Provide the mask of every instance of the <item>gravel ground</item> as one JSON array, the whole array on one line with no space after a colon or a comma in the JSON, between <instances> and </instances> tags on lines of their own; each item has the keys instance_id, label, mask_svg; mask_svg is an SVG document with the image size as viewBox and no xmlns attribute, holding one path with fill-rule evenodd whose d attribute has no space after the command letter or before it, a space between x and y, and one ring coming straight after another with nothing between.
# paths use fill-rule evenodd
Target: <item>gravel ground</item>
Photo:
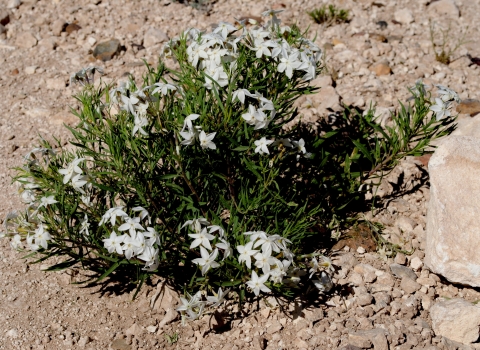
<instances>
[{"instance_id":1,"label":"gravel ground","mask_svg":"<svg viewBox=\"0 0 480 350\"><path fill-rule=\"evenodd\" d=\"M167 0L130 1L126 0L0 0L0 108L3 112L0 121L0 217L22 206L11 180L13 167L21 165L23 156L35 145L39 135L47 139L59 137L66 146L69 136L63 125L76 122L68 110L76 104L72 96L79 88L68 84L70 74L94 63L105 70L104 81L123 81L131 74L139 78L143 72L142 59L155 64L164 41L193 26L204 29L223 20L230 21L243 16L257 16L266 8L284 9L280 17L285 24L296 24L317 34L316 44L325 48L328 71L315 82L324 89L303 110L304 119L313 123L330 109L339 110L342 102L362 109L374 102L379 113L387 113L410 95L406 88L422 77L426 83L437 83L451 87L463 98L478 98L479 68L469 57L480 57L479 32L475 19L480 10L480 2L472 1L341 0L335 4L350 10L351 21L326 28L313 22L306 13L320 3L312 0L256 1L220 0L197 9ZM341 293L334 293L317 305L289 305L284 313L272 304L250 306L246 317L236 319L218 330L219 321L208 317L182 326L175 311L178 297L156 281L145 287L136 301L131 301L133 291L124 291L113 285L91 288L70 284L86 277L83 271L48 273L42 271L45 265L31 265L9 247L6 241L0 239L0 320L0 349L159 349L168 347L182 349L357 349L448 349L457 347L433 332L429 310L438 297L461 297L470 301L480 300L480 293L470 288L454 286L423 268L425 240L426 206L429 198L428 171L420 158L404 160L388 179L404 191L404 196L385 200L385 209L371 219L386 225L384 238L407 249L416 248L410 257L399 253L393 261L379 252L366 251L351 241L335 253L338 270L333 279ZM446 28L450 25L449 40L459 40L466 29L468 42L453 55L453 62L448 65L436 63L429 36L430 20ZM97 43L114 38L119 40L124 49L109 62L94 61L92 52ZM381 188L387 199L393 188L386 180ZM179 338L170 342L165 335Z\"/></svg>"}]
</instances>

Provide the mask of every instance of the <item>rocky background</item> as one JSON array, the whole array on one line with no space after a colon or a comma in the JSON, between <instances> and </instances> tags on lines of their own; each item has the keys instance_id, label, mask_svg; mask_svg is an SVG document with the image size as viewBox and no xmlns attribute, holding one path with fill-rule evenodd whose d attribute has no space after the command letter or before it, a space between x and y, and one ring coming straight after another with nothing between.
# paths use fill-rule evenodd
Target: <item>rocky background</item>
<instances>
[{"instance_id":1,"label":"rocky background","mask_svg":"<svg viewBox=\"0 0 480 350\"><path fill-rule=\"evenodd\" d=\"M179 297L157 281L143 288L139 297L132 303L133 290L124 290L113 284L93 289L70 284L85 277L83 270L44 274L45 265L31 265L10 249L6 241L0 240L0 349L252 349L469 349L478 348L480 316L477 269L480 264L476 251L480 230L476 218L480 212L478 176L480 153L479 103L478 98L480 53L478 21L480 2L462 0L336 0L335 4L350 11L350 22L326 27L314 23L306 13L323 3L315 0L253 1L221 0L188 6L169 0L0 0L0 183L1 189L0 218L22 206L11 180L13 167L21 165L23 157L40 136L50 140L57 136L67 146L68 134L63 124L72 125L76 120L70 113L78 87L69 85L69 75L91 64L104 68L104 82L121 82L133 74L138 80L144 70L142 59L155 65L162 44L191 26L204 29L221 21L234 22L235 18L258 16L265 8L284 9L279 16L287 24L296 23L317 37L315 42L326 51L326 71L313 83L322 88L320 93L302 101L302 112L305 122L313 123L345 105L366 109L371 103L377 105L377 113L384 118L410 96L407 89L420 77L428 84L441 84L456 90L461 98L458 130L432 159L428 168L428 157L406 159L383 183L379 193L383 197L384 209L369 219L385 225L383 238L414 254L389 258L358 232L351 232L350 239L336 246L334 257L338 270L334 276L337 290L315 305L290 305L282 312L274 300L250 307L246 316L223 325L223 319L205 318L182 327L175 310ZM449 65L436 62L429 30L431 21L449 31L448 40L454 45L465 36L467 42L455 52Z\"/></svg>"}]
</instances>

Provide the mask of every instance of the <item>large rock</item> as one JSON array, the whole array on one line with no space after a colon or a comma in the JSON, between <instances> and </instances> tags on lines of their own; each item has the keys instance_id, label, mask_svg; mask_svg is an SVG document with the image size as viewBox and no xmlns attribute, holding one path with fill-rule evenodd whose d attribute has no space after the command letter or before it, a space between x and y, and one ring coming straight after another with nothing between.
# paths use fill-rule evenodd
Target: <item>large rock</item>
<instances>
[{"instance_id":1,"label":"large rock","mask_svg":"<svg viewBox=\"0 0 480 350\"><path fill-rule=\"evenodd\" d=\"M438 0L440 1L431 2L429 6L428 5L428 10L438 15L443 15L456 18L460 16L460 12L454 0Z\"/></svg>"},{"instance_id":2,"label":"large rock","mask_svg":"<svg viewBox=\"0 0 480 350\"><path fill-rule=\"evenodd\" d=\"M33 47L37 44L37 40L35 36L30 32L23 32L18 35L15 42L18 47L28 49Z\"/></svg>"},{"instance_id":3,"label":"large rock","mask_svg":"<svg viewBox=\"0 0 480 350\"><path fill-rule=\"evenodd\" d=\"M461 136L449 136L438 148L431 158L429 164L430 183L431 187L427 218L425 265L434 273L442 275L450 281L470 285L476 287L480 287L480 254L478 254L478 243L480 239L480 222L478 218L480 211L480 165L480 138Z\"/></svg>"},{"instance_id":4,"label":"large rock","mask_svg":"<svg viewBox=\"0 0 480 350\"><path fill-rule=\"evenodd\" d=\"M477 341L479 337L480 317L480 307L479 307L462 299L457 298L448 300L441 299L434 304L430 309L430 315L432 319L432 327L436 335L445 337L451 340L465 344L470 344Z\"/></svg>"},{"instance_id":5,"label":"large rock","mask_svg":"<svg viewBox=\"0 0 480 350\"><path fill-rule=\"evenodd\" d=\"M116 55L120 52L121 48L120 41L116 39L113 39L108 41L99 43L95 48L93 52L93 56L96 58L105 62L110 60Z\"/></svg>"}]
</instances>

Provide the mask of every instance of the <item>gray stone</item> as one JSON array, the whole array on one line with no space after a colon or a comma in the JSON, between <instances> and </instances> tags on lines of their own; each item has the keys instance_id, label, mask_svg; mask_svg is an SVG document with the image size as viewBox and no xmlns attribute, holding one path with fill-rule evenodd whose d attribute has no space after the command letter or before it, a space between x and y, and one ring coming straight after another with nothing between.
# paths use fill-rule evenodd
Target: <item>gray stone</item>
<instances>
[{"instance_id":1,"label":"gray stone","mask_svg":"<svg viewBox=\"0 0 480 350\"><path fill-rule=\"evenodd\" d=\"M430 309L430 315L432 319L432 328L437 336L443 336L457 342L464 344L470 344L477 341L479 337L480 315L480 307L479 307L462 299L457 298L448 300L442 299L438 300Z\"/></svg>"},{"instance_id":2,"label":"gray stone","mask_svg":"<svg viewBox=\"0 0 480 350\"><path fill-rule=\"evenodd\" d=\"M15 43L18 47L28 49L33 47L37 44L37 40L34 35L30 32L26 31L28 32L23 32L19 34L16 38Z\"/></svg>"},{"instance_id":3,"label":"gray stone","mask_svg":"<svg viewBox=\"0 0 480 350\"><path fill-rule=\"evenodd\" d=\"M0 24L0 34L2 34L6 32L6 29L4 25Z\"/></svg>"},{"instance_id":4,"label":"gray stone","mask_svg":"<svg viewBox=\"0 0 480 350\"><path fill-rule=\"evenodd\" d=\"M65 89L66 85L65 79L63 78L52 78L46 80L46 85L47 89L56 90L61 90Z\"/></svg>"},{"instance_id":5,"label":"gray stone","mask_svg":"<svg viewBox=\"0 0 480 350\"><path fill-rule=\"evenodd\" d=\"M451 17L455 17L455 18L460 16L460 12L454 0L438 0L440 1L431 2L429 6L428 5L428 10L439 15L445 15Z\"/></svg>"},{"instance_id":6,"label":"gray stone","mask_svg":"<svg viewBox=\"0 0 480 350\"><path fill-rule=\"evenodd\" d=\"M327 87L332 86L333 82L333 81L330 75L320 75L310 82L310 85L313 86L320 88L320 89L323 88Z\"/></svg>"},{"instance_id":7,"label":"gray stone","mask_svg":"<svg viewBox=\"0 0 480 350\"><path fill-rule=\"evenodd\" d=\"M350 344L362 349L366 349L371 347L372 346L372 342L368 338L366 335L359 333L350 333L348 337L348 341Z\"/></svg>"},{"instance_id":8,"label":"gray stone","mask_svg":"<svg viewBox=\"0 0 480 350\"><path fill-rule=\"evenodd\" d=\"M373 301L373 297L372 295L367 293L364 293L356 296L357 304L360 306L366 306L371 305Z\"/></svg>"},{"instance_id":9,"label":"gray stone","mask_svg":"<svg viewBox=\"0 0 480 350\"><path fill-rule=\"evenodd\" d=\"M417 276L414 271L407 267L397 264L390 264L390 269L394 275L398 278L408 277L409 278L413 280L417 280Z\"/></svg>"},{"instance_id":10,"label":"gray stone","mask_svg":"<svg viewBox=\"0 0 480 350\"><path fill-rule=\"evenodd\" d=\"M143 45L146 47L150 47L160 43L167 42L169 39L167 35L162 31L158 29L151 28L145 33L144 38Z\"/></svg>"},{"instance_id":11,"label":"gray stone","mask_svg":"<svg viewBox=\"0 0 480 350\"><path fill-rule=\"evenodd\" d=\"M480 212L480 196L471 194L480 193L480 182L478 176L480 172L480 140L476 138L463 136L449 136L437 149L429 161L430 189L430 199L428 207L425 257L424 264L433 272L443 276L450 281L469 285L475 287L480 287L480 256L477 249L480 238L480 223L477 216Z\"/></svg>"},{"instance_id":12,"label":"gray stone","mask_svg":"<svg viewBox=\"0 0 480 350\"><path fill-rule=\"evenodd\" d=\"M120 41L116 39L113 39L108 41L99 43L95 48L93 52L93 56L98 59L103 61L107 61L111 60L114 56L118 54L121 48Z\"/></svg>"}]
</instances>

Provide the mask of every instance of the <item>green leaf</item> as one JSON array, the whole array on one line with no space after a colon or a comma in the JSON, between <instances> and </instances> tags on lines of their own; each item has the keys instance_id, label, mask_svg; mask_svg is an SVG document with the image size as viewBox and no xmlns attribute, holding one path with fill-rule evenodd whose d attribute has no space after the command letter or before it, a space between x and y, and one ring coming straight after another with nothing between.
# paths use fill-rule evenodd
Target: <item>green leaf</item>
<instances>
[{"instance_id":1,"label":"green leaf","mask_svg":"<svg viewBox=\"0 0 480 350\"><path fill-rule=\"evenodd\" d=\"M249 149L251 147L247 146L240 146L235 148L234 147L233 151L245 151Z\"/></svg>"}]
</instances>

